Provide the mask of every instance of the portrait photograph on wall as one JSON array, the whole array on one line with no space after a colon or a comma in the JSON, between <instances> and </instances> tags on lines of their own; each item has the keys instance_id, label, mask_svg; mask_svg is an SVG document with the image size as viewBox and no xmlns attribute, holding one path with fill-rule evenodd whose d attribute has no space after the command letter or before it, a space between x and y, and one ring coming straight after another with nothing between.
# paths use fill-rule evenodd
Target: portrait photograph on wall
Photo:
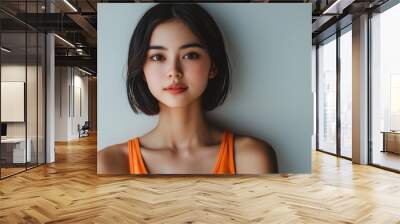
<instances>
[{"instance_id":1,"label":"portrait photograph on wall","mask_svg":"<svg viewBox=\"0 0 400 224\"><path fill-rule=\"evenodd\" d=\"M313 103L311 65L311 4L215 3L188 4L180 3L98 3L97 95L97 174L127 174L140 175L163 174L221 174L226 175L247 174L310 173L313 126Z\"/></svg>"}]
</instances>

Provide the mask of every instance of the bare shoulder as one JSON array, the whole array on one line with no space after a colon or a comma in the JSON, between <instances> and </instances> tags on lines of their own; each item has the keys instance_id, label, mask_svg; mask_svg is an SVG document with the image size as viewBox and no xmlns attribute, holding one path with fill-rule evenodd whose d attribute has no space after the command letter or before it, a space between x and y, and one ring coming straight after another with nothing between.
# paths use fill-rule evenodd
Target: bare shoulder
<instances>
[{"instance_id":1,"label":"bare shoulder","mask_svg":"<svg viewBox=\"0 0 400 224\"><path fill-rule=\"evenodd\" d=\"M97 174L129 174L129 170L128 147L128 143L124 141L124 143L112 145L102 150L97 152Z\"/></svg>"},{"instance_id":2,"label":"bare shoulder","mask_svg":"<svg viewBox=\"0 0 400 224\"><path fill-rule=\"evenodd\" d=\"M274 150L270 144L260 139L248 136L236 136L235 139L236 165L236 169L237 173L242 174L255 174L276 173L278 172L278 168L276 155Z\"/></svg>"}]
</instances>

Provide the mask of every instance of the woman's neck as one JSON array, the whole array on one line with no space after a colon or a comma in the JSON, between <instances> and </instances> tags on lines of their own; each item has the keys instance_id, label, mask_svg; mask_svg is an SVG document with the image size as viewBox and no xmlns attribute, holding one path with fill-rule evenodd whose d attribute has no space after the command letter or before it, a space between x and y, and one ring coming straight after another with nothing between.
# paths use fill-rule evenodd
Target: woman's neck
<instances>
[{"instance_id":1,"label":"woman's neck","mask_svg":"<svg viewBox=\"0 0 400 224\"><path fill-rule=\"evenodd\" d=\"M202 110L200 101L196 101L190 105L183 107L176 107L172 108L164 105L160 105L159 123L153 131L153 133L157 135L160 140L160 144L172 149L176 149L178 150L183 149L187 150L210 144L211 140L211 129L207 123Z\"/></svg>"}]
</instances>

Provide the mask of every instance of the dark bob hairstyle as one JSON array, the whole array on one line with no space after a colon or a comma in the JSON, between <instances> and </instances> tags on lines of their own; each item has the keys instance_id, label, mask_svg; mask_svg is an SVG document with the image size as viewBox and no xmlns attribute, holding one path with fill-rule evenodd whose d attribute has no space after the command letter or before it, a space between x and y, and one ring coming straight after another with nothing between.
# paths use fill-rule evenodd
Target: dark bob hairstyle
<instances>
[{"instance_id":1,"label":"dark bob hairstyle","mask_svg":"<svg viewBox=\"0 0 400 224\"><path fill-rule=\"evenodd\" d=\"M226 52L221 32L213 19L203 8L196 4L165 4L161 3L156 5L148 10L139 21L134 31L130 41L128 60L127 80L126 82L128 99L131 107L135 113L143 112L148 115L157 115L160 111L158 101L151 93L144 79L144 74L143 69L152 33L156 26L170 19L178 19L184 22L205 47L210 56L212 64L216 69L216 76L209 80L205 91L202 96L202 107L204 111L209 111L222 104L225 100L230 87L230 66L228 56Z\"/></svg>"}]
</instances>

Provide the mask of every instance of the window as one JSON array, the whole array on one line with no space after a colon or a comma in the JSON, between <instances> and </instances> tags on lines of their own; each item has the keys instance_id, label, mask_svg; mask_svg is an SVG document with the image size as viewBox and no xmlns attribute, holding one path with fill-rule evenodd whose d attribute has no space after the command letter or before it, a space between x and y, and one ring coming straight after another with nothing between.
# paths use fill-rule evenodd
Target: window
<instances>
[{"instance_id":1,"label":"window","mask_svg":"<svg viewBox=\"0 0 400 224\"><path fill-rule=\"evenodd\" d=\"M396 170L400 170L400 132L395 132L400 130L400 65L399 61L400 43L400 32L397 25L400 24L400 3L387 10L381 13L373 15L371 19L371 57L372 61L371 66L371 121L372 155L371 153L372 164L381 166Z\"/></svg>"},{"instance_id":2,"label":"window","mask_svg":"<svg viewBox=\"0 0 400 224\"><path fill-rule=\"evenodd\" d=\"M340 123L340 155L345 157L352 158L352 37L351 26L349 26L343 30L340 39Z\"/></svg>"},{"instance_id":3,"label":"window","mask_svg":"<svg viewBox=\"0 0 400 224\"><path fill-rule=\"evenodd\" d=\"M336 36L333 36L325 42L319 45L318 52L318 121L318 149L332 153L336 153Z\"/></svg>"}]
</instances>

